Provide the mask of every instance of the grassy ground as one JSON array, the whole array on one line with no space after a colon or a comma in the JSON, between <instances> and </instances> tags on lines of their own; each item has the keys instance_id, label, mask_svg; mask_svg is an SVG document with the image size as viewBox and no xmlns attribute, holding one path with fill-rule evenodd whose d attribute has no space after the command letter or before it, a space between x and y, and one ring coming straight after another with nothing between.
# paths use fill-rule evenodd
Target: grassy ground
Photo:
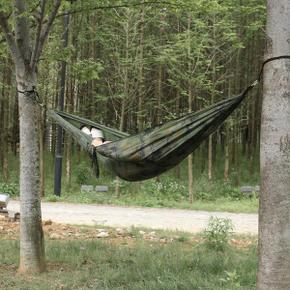
<instances>
[{"instance_id":1,"label":"grassy ground","mask_svg":"<svg viewBox=\"0 0 290 290\"><path fill-rule=\"evenodd\" d=\"M0 246L0 289L24 289L31 290L52 289L56 290L87 289L125 289L136 290L140 289L157 290L185 289L196 290L200 289L215 290L231 290L243 289L248 290L255 289L255 279L257 263L256 258L256 247L251 247L243 250L232 247L227 248L225 252L217 252L206 247L202 244L191 245L185 242L178 242L162 245L145 241L138 241L134 243L114 244L98 241L50 241L46 243L46 252L48 264L48 272L38 275L17 275L18 253L18 241L8 241L2 240Z\"/></svg>"},{"instance_id":2,"label":"grassy ground","mask_svg":"<svg viewBox=\"0 0 290 290\"><path fill-rule=\"evenodd\" d=\"M87 204L105 204L125 206L157 207L161 208L162 207L184 209L194 210L231 212L236 213L257 213L258 209L258 198L236 200L224 198L220 198L212 201L202 200L196 200L191 204L184 200L182 201L176 201L156 198L151 196L129 195L125 195L118 197L112 193L103 194L94 192L84 193L79 193L63 192L62 197L57 197L51 194L44 198L45 201L54 202L86 203Z\"/></svg>"}]
</instances>

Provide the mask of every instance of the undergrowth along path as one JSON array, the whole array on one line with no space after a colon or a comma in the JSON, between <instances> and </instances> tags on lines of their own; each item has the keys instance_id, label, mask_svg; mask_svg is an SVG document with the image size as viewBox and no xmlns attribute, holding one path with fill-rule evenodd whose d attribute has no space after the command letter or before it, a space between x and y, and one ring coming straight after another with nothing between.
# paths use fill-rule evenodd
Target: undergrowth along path
<instances>
[{"instance_id":1,"label":"undergrowth along path","mask_svg":"<svg viewBox=\"0 0 290 290\"><path fill-rule=\"evenodd\" d=\"M160 208L123 207L118 206L100 205L74 204L55 202L56 203L42 202L42 212L43 220L51 220L54 222L81 225L102 225L114 227L136 227L169 230L175 230L194 233L197 233L205 229L211 216L222 218L227 218L231 219L235 227L235 234L251 234L256 235L258 232L258 215L254 214L198 211ZM20 206L19 201L11 201L8 205L8 210L19 211Z\"/></svg>"}]
</instances>

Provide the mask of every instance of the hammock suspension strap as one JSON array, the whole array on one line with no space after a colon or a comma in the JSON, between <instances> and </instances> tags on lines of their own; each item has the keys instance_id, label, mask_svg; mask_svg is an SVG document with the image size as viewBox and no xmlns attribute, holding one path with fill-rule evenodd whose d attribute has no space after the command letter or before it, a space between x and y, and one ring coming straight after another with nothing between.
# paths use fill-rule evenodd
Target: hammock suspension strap
<instances>
[{"instance_id":1,"label":"hammock suspension strap","mask_svg":"<svg viewBox=\"0 0 290 290\"><path fill-rule=\"evenodd\" d=\"M17 92L22 94L26 97L30 99L35 103L42 107L44 106L43 101L36 89L37 88L33 87L32 90L21 91L17 89Z\"/></svg>"}]
</instances>

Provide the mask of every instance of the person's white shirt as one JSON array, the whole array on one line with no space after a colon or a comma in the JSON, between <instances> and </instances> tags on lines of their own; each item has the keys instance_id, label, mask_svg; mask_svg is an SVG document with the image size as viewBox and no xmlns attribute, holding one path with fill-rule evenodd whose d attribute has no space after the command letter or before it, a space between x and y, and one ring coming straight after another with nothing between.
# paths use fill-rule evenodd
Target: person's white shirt
<instances>
[{"instance_id":1,"label":"person's white shirt","mask_svg":"<svg viewBox=\"0 0 290 290\"><path fill-rule=\"evenodd\" d=\"M81 131L88 135L89 135L93 138L92 145L96 147L99 146L103 144L109 143L111 141L105 141L104 143L104 135L102 131L96 128L92 128L91 130L87 127L86 126L82 128Z\"/></svg>"},{"instance_id":2,"label":"person's white shirt","mask_svg":"<svg viewBox=\"0 0 290 290\"><path fill-rule=\"evenodd\" d=\"M104 139L104 136L102 131L96 128L92 128L90 132L93 139L94 138L100 138Z\"/></svg>"}]
</instances>

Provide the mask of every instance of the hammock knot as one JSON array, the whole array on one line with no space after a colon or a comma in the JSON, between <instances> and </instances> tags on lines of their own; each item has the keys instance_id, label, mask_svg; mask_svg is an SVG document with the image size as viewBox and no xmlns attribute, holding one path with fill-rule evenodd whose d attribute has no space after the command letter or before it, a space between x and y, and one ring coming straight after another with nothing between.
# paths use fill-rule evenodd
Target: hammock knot
<instances>
[{"instance_id":1,"label":"hammock knot","mask_svg":"<svg viewBox=\"0 0 290 290\"><path fill-rule=\"evenodd\" d=\"M41 98L35 87L32 87L32 90L28 90L24 91L17 90L17 92L22 94L26 97L30 99L34 102L41 106L43 106L43 103Z\"/></svg>"},{"instance_id":2,"label":"hammock knot","mask_svg":"<svg viewBox=\"0 0 290 290\"><path fill-rule=\"evenodd\" d=\"M259 84L259 80L258 79L254 81L251 85L251 87L254 87Z\"/></svg>"}]
</instances>

